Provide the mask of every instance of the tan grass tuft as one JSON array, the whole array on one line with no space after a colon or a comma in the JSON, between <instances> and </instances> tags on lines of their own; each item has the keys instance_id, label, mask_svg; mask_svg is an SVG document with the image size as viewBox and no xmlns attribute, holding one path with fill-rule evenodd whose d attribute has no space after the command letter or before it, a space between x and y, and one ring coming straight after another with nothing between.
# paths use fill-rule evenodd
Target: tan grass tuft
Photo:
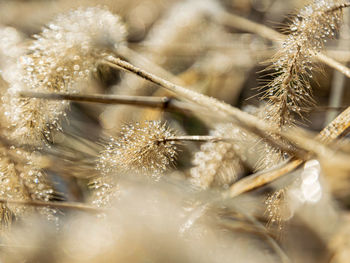
<instances>
[{"instance_id":1,"label":"tan grass tuft","mask_svg":"<svg viewBox=\"0 0 350 263\"><path fill-rule=\"evenodd\" d=\"M203 144L200 151L196 153L192 162L195 166L191 170L191 180L193 184L201 188L206 189L210 187L223 187L225 188L229 186L239 178L244 171L244 166L242 162L240 154L241 150L236 142L220 141L216 142L208 142ZM231 139L240 141L245 139L246 135L243 131L232 124L220 124L213 130L212 135L220 137L233 138Z\"/></svg>"},{"instance_id":2,"label":"tan grass tuft","mask_svg":"<svg viewBox=\"0 0 350 263\"><path fill-rule=\"evenodd\" d=\"M115 49L124 44L125 29L118 16L113 15L106 9L96 7L92 8L80 9L59 16L45 27L39 35L33 35L34 39L26 50L26 54L19 58L16 69L4 75L10 84L9 90L2 98L4 110L8 123L8 127L11 131L9 137L19 139L26 143L40 144L42 139L51 140L50 131L60 127L60 120L68 104L64 101L55 102L24 98L20 98L17 94L21 91L58 92L75 92L81 90L83 85L88 83L92 75L96 70L98 60L103 52Z\"/></svg>"},{"instance_id":3,"label":"tan grass tuft","mask_svg":"<svg viewBox=\"0 0 350 263\"><path fill-rule=\"evenodd\" d=\"M272 60L272 64L268 69L272 71L273 80L264 87L267 90L263 98L268 99L269 103L266 112L265 119L273 122L277 124L281 127L293 125L294 121L293 114L302 115L306 107L314 104L311 88L310 81L315 66L312 60L316 53L322 50L327 38L334 38L342 21L342 10L344 1L316 0L302 9L295 17L289 27L289 34L282 44L280 49Z\"/></svg>"},{"instance_id":4,"label":"tan grass tuft","mask_svg":"<svg viewBox=\"0 0 350 263\"><path fill-rule=\"evenodd\" d=\"M98 168L104 173L109 173L113 171L132 172L151 175L158 176L167 170L167 168L173 164L177 155L177 143L174 141L167 141L167 137L173 137L173 131L159 121L144 121L146 122L130 124L123 126L120 136L117 138L112 138L106 148L101 154L98 164Z\"/></svg>"}]
</instances>

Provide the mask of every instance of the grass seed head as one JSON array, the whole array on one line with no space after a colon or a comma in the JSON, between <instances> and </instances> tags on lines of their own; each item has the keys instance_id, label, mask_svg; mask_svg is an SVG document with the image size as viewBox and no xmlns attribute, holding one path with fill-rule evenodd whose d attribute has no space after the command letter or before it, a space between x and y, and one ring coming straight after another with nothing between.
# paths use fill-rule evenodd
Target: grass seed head
<instances>
[{"instance_id":1,"label":"grass seed head","mask_svg":"<svg viewBox=\"0 0 350 263\"><path fill-rule=\"evenodd\" d=\"M238 145L232 142L220 141L222 142L208 142L203 144L200 151L196 153L192 163L196 166L191 169L192 183L197 186L204 189L215 186L223 187L227 187L237 180L244 170L243 164L239 155L240 150ZM212 133L213 136L229 138L240 140L245 140L246 135L242 130L229 123L229 124L219 124Z\"/></svg>"},{"instance_id":2,"label":"grass seed head","mask_svg":"<svg viewBox=\"0 0 350 263\"><path fill-rule=\"evenodd\" d=\"M39 165L33 156L36 154L34 154L19 148L11 147L10 149L0 144L1 153L0 154L0 198L5 200L26 201L50 201L55 195L55 191L44 171L40 169ZM10 227L12 220L16 220L21 219L30 214L29 211L33 211L30 207L21 205L8 203L9 204L3 204L0 208L0 213L4 215L0 219L0 227L5 228L6 224ZM54 213L58 212L50 208L40 208L39 211L51 221L57 221L58 219ZM5 215L12 215L8 217Z\"/></svg>"},{"instance_id":3,"label":"grass seed head","mask_svg":"<svg viewBox=\"0 0 350 263\"><path fill-rule=\"evenodd\" d=\"M266 111L266 120L276 123L282 127L294 124L294 114L301 116L307 107L314 105L310 82L315 66L313 58L316 53L323 49L325 43L327 38L334 38L339 28L342 21L342 4L344 1L339 0L335 1L327 0L316 0L302 9L295 17L292 21L289 27L289 34L283 42L281 47L272 60L272 64L268 69L274 71L273 75L276 76L271 82L266 85L267 90L263 98L267 98L270 101Z\"/></svg>"},{"instance_id":4,"label":"grass seed head","mask_svg":"<svg viewBox=\"0 0 350 263\"><path fill-rule=\"evenodd\" d=\"M10 87L8 91L2 98L6 117L8 122L8 126L11 130L11 137L19 139L27 143L40 143L42 139L50 139L50 131L60 127L60 120L68 104L64 101L46 101L35 99L21 98L16 95L22 90L42 92L68 92L72 93L81 91L83 83L87 84L96 69L99 60L105 52L110 52L124 44L125 35L126 31L118 16L114 15L104 8L92 7L91 8L79 9L60 15L45 27L40 34L32 36L34 39L26 50L26 54L19 58L15 70L6 74Z\"/></svg>"},{"instance_id":5,"label":"grass seed head","mask_svg":"<svg viewBox=\"0 0 350 263\"><path fill-rule=\"evenodd\" d=\"M177 143L174 141L167 141L168 138L173 137L174 133L173 131L159 121L146 121L144 122L125 125L122 129L120 136L117 138L112 138L100 156L98 163L98 168L104 173L109 173L114 171L131 172L159 176L163 173L175 162L177 155Z\"/></svg>"}]
</instances>

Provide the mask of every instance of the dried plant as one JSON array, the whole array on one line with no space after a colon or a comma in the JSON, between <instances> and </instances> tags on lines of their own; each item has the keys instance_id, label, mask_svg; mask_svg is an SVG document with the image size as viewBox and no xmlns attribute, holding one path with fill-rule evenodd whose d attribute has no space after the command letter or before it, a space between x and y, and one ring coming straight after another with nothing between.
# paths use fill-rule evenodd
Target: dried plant
<instances>
[{"instance_id":1,"label":"dried plant","mask_svg":"<svg viewBox=\"0 0 350 263\"><path fill-rule=\"evenodd\" d=\"M2 200L29 201L49 201L58 196L46 175L41 169L39 162L40 158L34 156L37 154L25 151L19 148L12 147L9 149L6 145L1 145L0 166L0 179L1 183L0 192L0 197ZM6 204L2 203L1 210L2 216L0 221L2 228L7 228L11 225L13 220L20 220L31 214L30 213L31 209L25 206L16 204ZM48 219L48 220L57 222L56 209L43 208L39 209Z\"/></svg>"},{"instance_id":2,"label":"dried plant","mask_svg":"<svg viewBox=\"0 0 350 263\"><path fill-rule=\"evenodd\" d=\"M112 138L100 156L98 163L98 169L102 171L102 173L111 173L115 171L123 173L129 172L133 172L141 174L148 174L155 177L162 175L175 161L177 154L177 146L175 141L169 141L168 138L173 137L173 132L164 124L159 121L146 121L143 123L139 123L129 124L122 127L122 132L118 138Z\"/></svg>"},{"instance_id":3,"label":"dried plant","mask_svg":"<svg viewBox=\"0 0 350 263\"><path fill-rule=\"evenodd\" d=\"M87 85L92 76L97 70L97 65L102 53L106 51L116 49L123 44L125 36L125 29L118 16L111 14L107 9L96 8L79 9L59 16L54 20L38 35L33 35L34 39L25 51L24 55L19 58L16 69L10 67L11 72L5 72L5 78L9 83L10 87L3 97L3 107L10 132L8 136L26 143L40 144L43 139L51 140L50 134L51 130L60 128L59 122L67 106L67 102L63 101L57 102L37 100L30 100L19 96L19 91L62 92L75 92L81 90L83 85Z\"/></svg>"},{"instance_id":4,"label":"dried plant","mask_svg":"<svg viewBox=\"0 0 350 263\"><path fill-rule=\"evenodd\" d=\"M244 164L240 158L244 158L242 151L239 147L241 147L234 141L240 141L240 143L244 142L247 136L242 130L231 124L219 124L212 133L212 135L219 137L233 138L234 142L208 142L203 144L200 151L196 153L192 162L195 166L191 169L192 183L201 188L206 189L210 187L222 187L227 188L241 176L244 172Z\"/></svg>"},{"instance_id":5,"label":"dried plant","mask_svg":"<svg viewBox=\"0 0 350 263\"><path fill-rule=\"evenodd\" d=\"M302 9L295 17L292 21L288 29L288 35L282 44L276 55L271 59L272 65L267 68L272 74L273 80L265 86L266 92L262 98L268 99L268 103L264 110L261 117L266 120L275 123L282 129L290 127L295 124L295 114L303 118L302 113L315 104L312 94L310 81L314 70L317 66L313 60L315 55L323 49L327 38L334 38L342 22L342 9L348 6L348 3L341 1L326 1L314 1ZM282 215L281 211L285 205L279 200L284 199L282 189L272 194L266 201L269 222L276 223L281 229L282 225ZM259 163L258 169L266 169L270 168L287 157L286 153L270 145L266 144L264 148L266 154Z\"/></svg>"},{"instance_id":6,"label":"dried plant","mask_svg":"<svg viewBox=\"0 0 350 263\"><path fill-rule=\"evenodd\" d=\"M261 97L268 101L260 117L270 122L275 123L282 129L290 128L295 124L297 116L303 118L303 113L316 104L312 95L310 80L314 71L318 67L314 60L315 55L322 50L327 38L334 38L342 22L342 9L348 5L343 1L333 1L323 0L321 1L314 1L305 7L292 19L291 23L287 29L288 35L281 45L281 47L271 60L271 65L267 69L270 73L273 79L266 84L263 88L265 94ZM286 153L276 148L266 144L265 149L267 153L258 166L258 169L267 169L273 167L273 165L285 159Z\"/></svg>"},{"instance_id":7,"label":"dried plant","mask_svg":"<svg viewBox=\"0 0 350 263\"><path fill-rule=\"evenodd\" d=\"M310 81L313 72L314 64L312 59L316 53L322 50L327 37L334 37L337 32L342 21L342 9L347 6L343 1L335 1L323 0L321 1L315 1L301 10L292 21L289 27L290 33L282 44L280 49L272 60L272 64L268 69L273 71L273 80L266 85L266 94L262 97L268 99L269 103L266 109L265 119L276 123L281 127L288 127L294 123L294 118L293 114L301 115L307 106L312 106L314 102L312 96Z\"/></svg>"},{"instance_id":8,"label":"dried plant","mask_svg":"<svg viewBox=\"0 0 350 263\"><path fill-rule=\"evenodd\" d=\"M268 221L268 227L277 226L278 230L283 230L283 224L286 219L286 210L285 212L287 206L286 201L286 191L285 189L281 189L277 191L276 191L268 196L265 201L266 209L265 214L267 215Z\"/></svg>"},{"instance_id":9,"label":"dried plant","mask_svg":"<svg viewBox=\"0 0 350 263\"><path fill-rule=\"evenodd\" d=\"M2 16L0 21L7 21L5 26L0 25L0 89L2 100L0 111L0 229L1 241L0 262L120 262L230 262L234 259L243 262L330 262L340 259L347 246L332 241L339 221L346 226L349 220L338 220L348 215L349 151L347 134L350 123L350 107L323 129L320 117L326 116L322 103L327 100L326 89L333 89L329 69L323 68L322 92L313 94L313 73L320 71L320 61L350 78L350 70L329 56L341 52L343 61L350 61L350 55L327 42L327 56L323 52L326 39L337 37L343 13L350 4L341 0L312 1L289 19L290 23L284 35L265 26L265 16L281 22L287 13L281 11L281 1L158 0L156 5L148 0L102 1L113 8L95 6L95 0L70 3L66 0L56 0L49 4L38 0L18 1L19 9L35 7L38 14L44 5L50 14L60 12L52 9L55 4L62 10L72 10L58 15L41 30L37 25L22 26L34 13L18 22ZM266 83L260 94L256 94L255 73L267 57L271 64L267 69ZM3 9L14 15L12 2L8 7L0 1L0 14ZM310 128L298 127L306 118L305 111L309 112ZM233 12L252 17L256 22L237 16ZM40 221L43 216L56 224ZM297 0L290 0L287 5L297 4ZM344 93L344 105L350 99ZM263 101L253 99L262 94ZM277 48L274 56L270 48ZM317 136L312 131L322 130Z\"/></svg>"},{"instance_id":10,"label":"dried plant","mask_svg":"<svg viewBox=\"0 0 350 263\"><path fill-rule=\"evenodd\" d=\"M174 133L166 124L159 121L146 121L142 123L131 123L123 126L119 137L112 137L100 154L97 164L97 168L100 172L102 176L92 179L91 186L93 190L92 203L98 206L107 206L116 196L119 189L115 175L131 174L148 175L157 178L164 174L169 167L173 165L176 159L178 153L177 144L179 143L173 140L169 141L168 139L174 136Z\"/></svg>"}]
</instances>

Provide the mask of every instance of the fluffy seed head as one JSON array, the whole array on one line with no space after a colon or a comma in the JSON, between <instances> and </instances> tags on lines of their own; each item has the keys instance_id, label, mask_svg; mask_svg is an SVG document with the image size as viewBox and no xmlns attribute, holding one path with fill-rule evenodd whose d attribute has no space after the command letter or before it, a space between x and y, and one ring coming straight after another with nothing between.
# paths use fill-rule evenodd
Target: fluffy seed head
<instances>
[{"instance_id":1,"label":"fluffy seed head","mask_svg":"<svg viewBox=\"0 0 350 263\"><path fill-rule=\"evenodd\" d=\"M97 62L104 53L123 45L126 31L119 18L103 8L93 7L94 8L79 9L59 16L46 26L39 35L33 35L34 39L24 55L19 58L16 70L6 74L6 80L12 85L3 98L5 113L9 123L9 127L13 129L12 135L16 138L20 138L26 142L39 142L43 136L50 140L50 130L59 126L59 121L67 105L67 102L44 101L34 99L20 98L15 95L20 91L25 90L44 92L76 92L81 90L82 82L89 81L92 73L96 71Z\"/></svg>"},{"instance_id":2,"label":"fluffy seed head","mask_svg":"<svg viewBox=\"0 0 350 263\"><path fill-rule=\"evenodd\" d=\"M281 48L272 60L272 65L269 69L275 71L274 76L276 76L271 82L266 85L267 91L263 98L269 99L269 107L267 108L266 119L277 123L281 126L288 126L294 123L293 114L301 115L307 106L311 106L314 102L312 98L311 88L309 79L312 78L312 73L314 65L312 59L316 53L322 49L327 38L334 37L342 21L342 4L345 1L337 0L317 0L312 3L301 10L292 22L289 28L290 33L282 44Z\"/></svg>"},{"instance_id":3,"label":"fluffy seed head","mask_svg":"<svg viewBox=\"0 0 350 263\"><path fill-rule=\"evenodd\" d=\"M0 198L8 200L33 201L49 201L55 194L55 192L48 180L47 176L40 168L33 157L35 155L19 148L11 147L10 149L0 144L0 194ZM10 225L12 220L23 218L31 209L25 206L18 205L9 203L0 207L0 212L3 216L0 219L0 227L5 228ZM40 209L40 213L46 216L51 221L57 221L58 219L55 215L55 210L48 208ZM10 217L6 217L6 215L11 215Z\"/></svg>"},{"instance_id":4,"label":"fluffy seed head","mask_svg":"<svg viewBox=\"0 0 350 263\"><path fill-rule=\"evenodd\" d=\"M120 136L117 138L112 138L106 148L101 154L98 163L98 169L105 173L115 172L113 171L130 172L159 176L166 171L169 166L173 164L176 159L177 153L177 146L175 141L168 141L167 138L173 137L173 132L164 124L159 121L146 121L143 123L137 123L125 125L122 129Z\"/></svg>"},{"instance_id":5,"label":"fluffy seed head","mask_svg":"<svg viewBox=\"0 0 350 263\"><path fill-rule=\"evenodd\" d=\"M192 182L194 185L204 189L211 187L227 187L233 183L240 176L244 170L240 154L239 155L240 150L238 145L232 142L207 142L202 145L200 151L196 153L193 162L194 166L191 170ZM245 140L246 134L240 129L231 124L220 124L211 133L213 136L229 138L240 140Z\"/></svg>"}]
</instances>

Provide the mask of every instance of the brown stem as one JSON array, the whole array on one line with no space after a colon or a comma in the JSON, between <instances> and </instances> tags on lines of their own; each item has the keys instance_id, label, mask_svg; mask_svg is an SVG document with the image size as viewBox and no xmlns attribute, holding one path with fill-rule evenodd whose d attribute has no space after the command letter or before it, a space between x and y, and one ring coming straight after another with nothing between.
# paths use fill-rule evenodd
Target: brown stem
<instances>
[{"instance_id":1,"label":"brown stem","mask_svg":"<svg viewBox=\"0 0 350 263\"><path fill-rule=\"evenodd\" d=\"M226 197L235 197L241 194L257 188L271 182L284 175L294 170L301 165L304 161L300 159L295 159L282 166L267 172L254 174L250 176L244 178L240 180L231 186L229 190L223 195ZM350 107L349 107L344 111L326 127L318 134L317 139L327 144L333 141L344 133L350 126Z\"/></svg>"},{"instance_id":2,"label":"brown stem","mask_svg":"<svg viewBox=\"0 0 350 263\"><path fill-rule=\"evenodd\" d=\"M224 198L232 198L237 196L241 194L252 190L262 186L273 181L282 176L292 171L298 167L304 162L300 159L296 159L286 164L283 164L283 166L264 173L257 173L246 177L240 180L231 186L228 191L224 193Z\"/></svg>"},{"instance_id":3,"label":"brown stem","mask_svg":"<svg viewBox=\"0 0 350 263\"><path fill-rule=\"evenodd\" d=\"M273 146L281 149L281 150L301 159L306 160L312 157L312 154L324 157L332 155L339 157L339 164L350 169L349 162L344 160L346 156L339 155L313 139L309 136L304 136L307 132L300 128L295 128L291 131L282 131L275 125L269 122L266 122L256 117L218 100L180 86L163 79L118 58L111 56L106 56L102 62L111 66L119 68L137 75L174 93L193 103L202 107L209 114L215 114L216 119L235 121L240 126L264 139ZM282 139L275 139L277 135ZM284 141L288 142L290 144L286 144Z\"/></svg>"},{"instance_id":4,"label":"brown stem","mask_svg":"<svg viewBox=\"0 0 350 263\"><path fill-rule=\"evenodd\" d=\"M188 112L193 110L193 106L188 103L180 101L176 99L169 97L161 97L139 96L116 95L94 94L80 94L58 93L45 93L26 91L22 91L18 94L23 97L37 98L51 100L66 100L78 102L100 103L107 104L118 104L131 105L141 107L148 107L157 108L170 111L184 112Z\"/></svg>"},{"instance_id":5,"label":"brown stem","mask_svg":"<svg viewBox=\"0 0 350 263\"><path fill-rule=\"evenodd\" d=\"M193 103L202 107L207 113L212 115L215 114L216 119L219 118L223 120L232 120L232 118L242 127L265 139L272 145L292 155L305 159L309 158L309 154L306 152L311 150L314 153L312 148L308 147L307 151L301 146L296 144L289 138L274 125L270 123L266 123L254 116L240 110L216 99L196 92L194 91L172 83L135 66L123 60L108 55L102 62L111 66L111 67L115 67L137 75L174 93ZM278 140L272 135L277 135L291 143L293 145L287 145L282 140ZM298 140L298 144L303 143Z\"/></svg>"},{"instance_id":6,"label":"brown stem","mask_svg":"<svg viewBox=\"0 0 350 263\"><path fill-rule=\"evenodd\" d=\"M324 12L326 13L331 13L337 11L339 11L345 8L350 7L350 3L345 3L337 5L332 8L329 9Z\"/></svg>"},{"instance_id":7,"label":"brown stem","mask_svg":"<svg viewBox=\"0 0 350 263\"><path fill-rule=\"evenodd\" d=\"M323 142L327 144L333 141L337 138L344 134L344 133L350 126L350 107L349 107L341 113L319 133L318 138L319 139Z\"/></svg>"}]
</instances>

